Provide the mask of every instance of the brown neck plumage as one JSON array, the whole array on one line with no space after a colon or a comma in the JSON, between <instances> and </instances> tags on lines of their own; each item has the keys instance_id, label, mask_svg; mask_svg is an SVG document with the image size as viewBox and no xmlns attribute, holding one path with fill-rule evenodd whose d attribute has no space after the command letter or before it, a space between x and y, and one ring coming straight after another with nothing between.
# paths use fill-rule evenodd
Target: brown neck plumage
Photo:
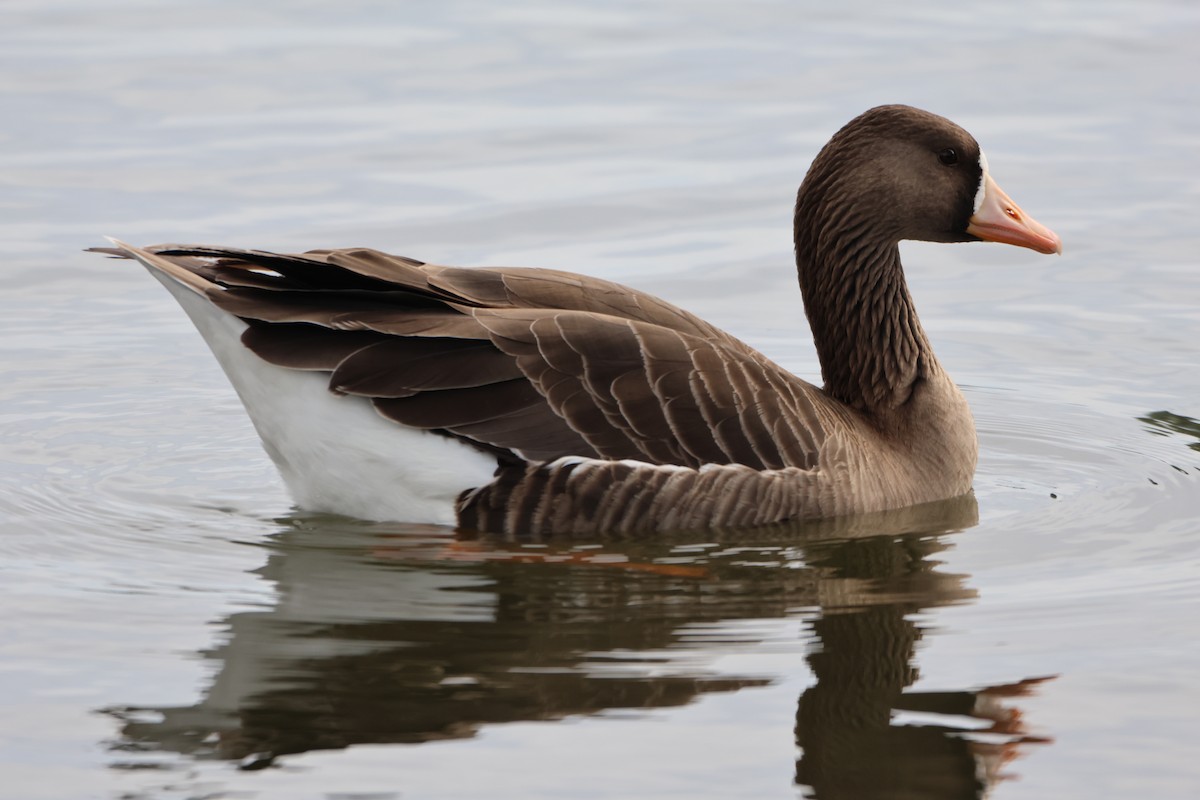
<instances>
[{"instance_id":1,"label":"brown neck plumage","mask_svg":"<svg viewBox=\"0 0 1200 800\"><path fill-rule=\"evenodd\" d=\"M795 239L799 282L822 369L826 392L847 405L876 416L897 410L909 400L915 385L937 367L931 348L918 319L901 267L897 239L880 225L879 218L868 205L851 203L827 182L806 180L798 195L795 223Z\"/></svg>"}]
</instances>

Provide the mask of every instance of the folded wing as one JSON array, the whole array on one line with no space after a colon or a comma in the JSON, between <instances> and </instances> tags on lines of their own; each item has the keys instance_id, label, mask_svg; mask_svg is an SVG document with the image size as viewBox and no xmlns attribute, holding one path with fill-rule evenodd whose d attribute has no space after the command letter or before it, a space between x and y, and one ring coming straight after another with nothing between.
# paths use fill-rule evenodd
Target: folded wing
<instances>
[{"instance_id":1,"label":"folded wing","mask_svg":"<svg viewBox=\"0 0 1200 800\"><path fill-rule=\"evenodd\" d=\"M289 368L328 372L331 391L369 398L382 415L404 425L443 432L505 457L542 462L566 456L631 460L696 467L706 464L740 464L756 469L815 466L832 410L822 394L730 335L660 299L614 283L563 272L518 268L453 268L363 249L318 251L294 255L211 247L167 245L146 250L195 275L212 303L250 323L242 342L265 361Z\"/></svg>"}]
</instances>

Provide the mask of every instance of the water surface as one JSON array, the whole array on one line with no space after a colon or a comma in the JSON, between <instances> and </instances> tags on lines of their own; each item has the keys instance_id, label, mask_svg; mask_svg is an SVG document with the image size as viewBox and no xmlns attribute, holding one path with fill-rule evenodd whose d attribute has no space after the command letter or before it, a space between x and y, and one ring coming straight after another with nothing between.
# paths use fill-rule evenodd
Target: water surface
<instances>
[{"instance_id":1,"label":"water surface","mask_svg":"<svg viewBox=\"0 0 1200 800\"><path fill-rule=\"evenodd\" d=\"M1200 10L1185 1L902 6L876 3L283 3L8 0L0 8L0 474L0 795L24 798L924 797L1195 797L1200 785L1194 742L1200 661L1194 618L1200 591L1200 381L1196 369L1200 324L1200 98L1196 82ZM579 270L657 292L721 324L805 377L818 378L790 262L790 203L815 150L850 117L881 102L908 102L955 118L982 140L998 182L1067 244L1061 259L998 246L905 245L909 282L940 359L963 386L977 418L982 450L974 497L899 514L784 530L733 531L631 539L512 541L306 515L293 510L233 393L178 307L139 268L79 252L109 234L137 243L192 240L281 250L362 244L444 263L539 265Z\"/></svg>"}]
</instances>

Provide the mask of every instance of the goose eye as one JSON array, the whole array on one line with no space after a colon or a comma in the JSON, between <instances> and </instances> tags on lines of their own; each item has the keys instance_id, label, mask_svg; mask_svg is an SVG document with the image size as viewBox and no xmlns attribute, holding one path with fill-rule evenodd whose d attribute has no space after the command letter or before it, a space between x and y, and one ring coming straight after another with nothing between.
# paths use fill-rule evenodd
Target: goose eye
<instances>
[{"instance_id":1,"label":"goose eye","mask_svg":"<svg viewBox=\"0 0 1200 800\"><path fill-rule=\"evenodd\" d=\"M958 163L958 153L952 148L946 148L939 153L939 159L942 164L949 166L954 165Z\"/></svg>"}]
</instances>

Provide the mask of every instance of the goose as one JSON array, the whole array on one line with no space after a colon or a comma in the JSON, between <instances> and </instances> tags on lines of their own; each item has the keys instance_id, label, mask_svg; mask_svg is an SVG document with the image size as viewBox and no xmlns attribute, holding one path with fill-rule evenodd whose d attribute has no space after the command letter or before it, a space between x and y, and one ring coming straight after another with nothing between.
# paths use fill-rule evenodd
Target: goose
<instances>
[{"instance_id":1,"label":"goose","mask_svg":"<svg viewBox=\"0 0 1200 800\"><path fill-rule=\"evenodd\" d=\"M298 508L379 521L433 523L507 535L615 533L758 526L889 510L956 497L971 491L978 450L973 418L964 397L935 357L906 284L897 244L902 240L1007 243L1047 254L1062 252L1059 237L1022 211L994 182L980 146L968 132L941 116L905 105L870 108L840 129L814 159L796 195L794 239L798 279L824 382L820 388L797 377L736 337L659 298L614 282L558 270L511 267L465 268L435 264L364 248L316 250L297 255L205 245L130 246L117 240L99 252L140 262L173 293L228 376Z\"/></svg>"}]
</instances>

